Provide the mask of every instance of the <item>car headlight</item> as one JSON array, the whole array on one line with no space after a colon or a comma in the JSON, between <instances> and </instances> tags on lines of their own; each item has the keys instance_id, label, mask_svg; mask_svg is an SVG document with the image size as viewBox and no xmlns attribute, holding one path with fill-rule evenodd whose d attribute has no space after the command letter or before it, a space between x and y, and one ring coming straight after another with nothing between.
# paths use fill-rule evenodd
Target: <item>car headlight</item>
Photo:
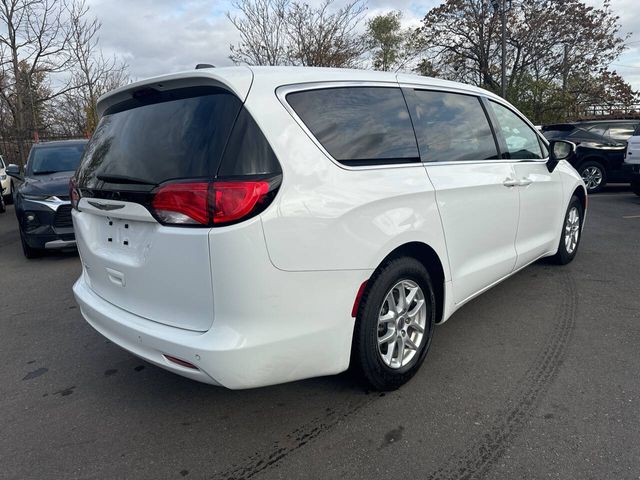
<instances>
[{"instance_id":1,"label":"car headlight","mask_svg":"<svg viewBox=\"0 0 640 480\"><path fill-rule=\"evenodd\" d=\"M43 201L49 201L53 202L60 201L59 197L54 196L44 195L38 195L22 194L23 198L28 200Z\"/></svg>"},{"instance_id":2,"label":"car headlight","mask_svg":"<svg viewBox=\"0 0 640 480\"><path fill-rule=\"evenodd\" d=\"M2 174L1 176L0 174L0 180L4 181L5 179L6 181L7 176L6 174Z\"/></svg>"}]
</instances>

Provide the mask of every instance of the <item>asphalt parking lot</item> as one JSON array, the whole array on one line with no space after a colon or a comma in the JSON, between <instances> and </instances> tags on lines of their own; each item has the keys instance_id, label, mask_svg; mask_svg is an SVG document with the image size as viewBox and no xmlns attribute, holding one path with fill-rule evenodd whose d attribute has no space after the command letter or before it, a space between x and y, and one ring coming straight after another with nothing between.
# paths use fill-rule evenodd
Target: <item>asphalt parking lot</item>
<instances>
[{"instance_id":1,"label":"asphalt parking lot","mask_svg":"<svg viewBox=\"0 0 640 480\"><path fill-rule=\"evenodd\" d=\"M283 479L301 478L540 479L640 479L640 197L615 187L590 198L588 218L578 258L565 268L539 261L467 305L436 330L430 354L416 377L397 392L382 394L364 391L347 374L246 391L230 391L194 382L153 367L108 342L83 321L70 290L81 268L76 254L61 253L34 260L24 259L12 206L0 220L0 479L144 478Z\"/></svg>"}]
</instances>

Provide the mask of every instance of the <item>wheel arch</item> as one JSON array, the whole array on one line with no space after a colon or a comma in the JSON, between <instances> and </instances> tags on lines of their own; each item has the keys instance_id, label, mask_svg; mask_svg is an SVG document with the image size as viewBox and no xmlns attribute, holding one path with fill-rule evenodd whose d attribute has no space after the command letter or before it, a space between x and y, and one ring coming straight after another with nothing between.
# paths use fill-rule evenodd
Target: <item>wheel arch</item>
<instances>
[{"instance_id":1,"label":"wheel arch","mask_svg":"<svg viewBox=\"0 0 640 480\"><path fill-rule=\"evenodd\" d=\"M605 156L601 156L596 154L590 154L580 159L577 163L578 168L581 168L583 164L592 161L601 164L605 170L605 175L607 170L610 168L609 161Z\"/></svg>"},{"instance_id":2,"label":"wheel arch","mask_svg":"<svg viewBox=\"0 0 640 480\"><path fill-rule=\"evenodd\" d=\"M584 212L586 212L588 203L587 202L587 194L585 188L582 186L577 186L574 190L572 194L572 196L576 196L580 199L583 209Z\"/></svg>"},{"instance_id":3,"label":"wheel arch","mask_svg":"<svg viewBox=\"0 0 640 480\"><path fill-rule=\"evenodd\" d=\"M374 274L389 260L401 257L409 257L414 258L424 265L432 279L436 301L436 323L440 323L443 318L444 307L445 279L445 275L443 265L441 259L433 248L425 243L417 241L411 241L403 244L395 248L388 254L384 258L375 269Z\"/></svg>"}]
</instances>

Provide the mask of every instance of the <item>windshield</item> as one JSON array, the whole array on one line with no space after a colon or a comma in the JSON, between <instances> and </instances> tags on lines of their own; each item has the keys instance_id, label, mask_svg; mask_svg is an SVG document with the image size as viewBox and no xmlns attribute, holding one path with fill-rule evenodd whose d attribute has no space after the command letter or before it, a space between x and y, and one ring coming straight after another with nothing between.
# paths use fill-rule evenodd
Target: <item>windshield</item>
<instances>
[{"instance_id":1,"label":"windshield","mask_svg":"<svg viewBox=\"0 0 640 480\"><path fill-rule=\"evenodd\" d=\"M32 150L28 163L28 168L27 175L40 175L64 171L75 171L79 164L86 145L85 143L76 143L68 145L37 147Z\"/></svg>"}]
</instances>

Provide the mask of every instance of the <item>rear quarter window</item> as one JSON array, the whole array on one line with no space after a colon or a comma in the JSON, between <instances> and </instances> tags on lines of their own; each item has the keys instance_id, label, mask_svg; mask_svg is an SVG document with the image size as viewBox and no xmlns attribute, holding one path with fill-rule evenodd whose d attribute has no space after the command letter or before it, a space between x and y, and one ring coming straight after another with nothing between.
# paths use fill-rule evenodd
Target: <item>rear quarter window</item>
<instances>
[{"instance_id":1,"label":"rear quarter window","mask_svg":"<svg viewBox=\"0 0 640 480\"><path fill-rule=\"evenodd\" d=\"M302 91L287 94L286 100L317 140L332 157L345 165L358 166L418 162L420 161L417 145L408 110L401 89L390 87L336 87Z\"/></svg>"}]
</instances>

